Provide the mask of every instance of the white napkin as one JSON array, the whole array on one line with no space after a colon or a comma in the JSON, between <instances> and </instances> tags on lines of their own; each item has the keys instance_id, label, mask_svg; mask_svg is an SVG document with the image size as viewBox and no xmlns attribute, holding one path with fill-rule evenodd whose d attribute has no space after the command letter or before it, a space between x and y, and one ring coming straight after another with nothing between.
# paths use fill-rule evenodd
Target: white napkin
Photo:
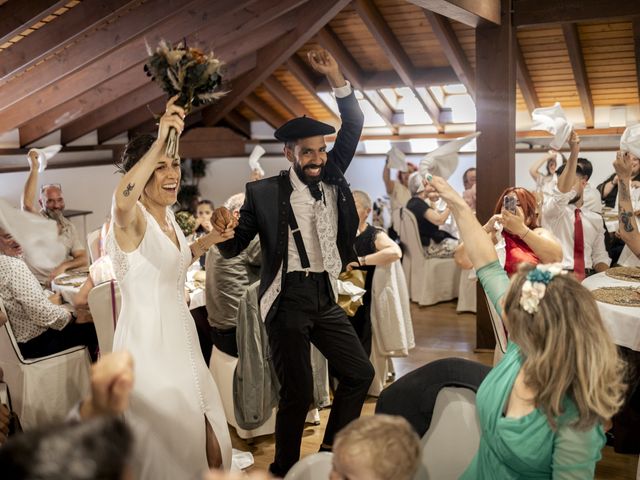
<instances>
[{"instance_id":1,"label":"white napkin","mask_svg":"<svg viewBox=\"0 0 640 480\"><path fill-rule=\"evenodd\" d=\"M256 145L251 153L249 157L249 165L252 171L256 170L259 171L261 176L266 175L260 164L259 159L266 153L264 148L260 145Z\"/></svg>"},{"instance_id":2,"label":"white napkin","mask_svg":"<svg viewBox=\"0 0 640 480\"><path fill-rule=\"evenodd\" d=\"M402 172L407 172L408 168L407 166L406 155L394 145L387 153L389 161L389 167L398 170Z\"/></svg>"},{"instance_id":3,"label":"white napkin","mask_svg":"<svg viewBox=\"0 0 640 480\"><path fill-rule=\"evenodd\" d=\"M46 169L49 158L50 159L58 153L61 149L63 145L56 144L41 149L39 148L33 148L28 152L34 151L38 154L39 166L39 173L42 173Z\"/></svg>"},{"instance_id":4,"label":"white napkin","mask_svg":"<svg viewBox=\"0 0 640 480\"><path fill-rule=\"evenodd\" d=\"M351 282L347 281L343 281L338 279L337 282L337 289L339 295L346 295L350 296L352 302L354 302L358 300L363 297L366 292L364 289L355 285Z\"/></svg>"},{"instance_id":5,"label":"white napkin","mask_svg":"<svg viewBox=\"0 0 640 480\"><path fill-rule=\"evenodd\" d=\"M573 128L572 123L568 121L559 102L556 102L552 107L538 108L532 112L532 119L533 121L532 130L544 130L555 136L550 143L550 147L555 150L559 150L567 141Z\"/></svg>"},{"instance_id":6,"label":"white napkin","mask_svg":"<svg viewBox=\"0 0 640 480\"><path fill-rule=\"evenodd\" d=\"M22 248L25 262L37 270L52 270L63 262L66 257L66 249L61 240L56 222L36 214L25 212L12 207L6 200L0 198L0 227L12 236Z\"/></svg>"},{"instance_id":7,"label":"white napkin","mask_svg":"<svg viewBox=\"0 0 640 480\"><path fill-rule=\"evenodd\" d=\"M624 132L621 137L620 144L620 150L629 152L636 157L640 158L640 124L637 124L626 128Z\"/></svg>"},{"instance_id":8,"label":"white napkin","mask_svg":"<svg viewBox=\"0 0 640 480\"><path fill-rule=\"evenodd\" d=\"M461 148L468 143L479 136L482 132L475 132L475 133L450 141L427 154L421 161L419 167L419 171L423 178L427 178L427 174L435 175L447 179L454 173L458 166L458 153Z\"/></svg>"}]
</instances>

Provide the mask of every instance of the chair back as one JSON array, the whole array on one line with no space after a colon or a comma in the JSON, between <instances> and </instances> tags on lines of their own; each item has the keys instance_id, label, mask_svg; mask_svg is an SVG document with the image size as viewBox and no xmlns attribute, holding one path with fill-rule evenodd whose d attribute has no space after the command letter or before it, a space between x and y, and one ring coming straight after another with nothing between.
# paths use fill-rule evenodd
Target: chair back
<instances>
[{"instance_id":1,"label":"chair back","mask_svg":"<svg viewBox=\"0 0 640 480\"><path fill-rule=\"evenodd\" d=\"M89 306L94 322L99 344L100 354L103 355L112 351L114 332L121 305L121 297L117 282L113 280L112 281L103 283L95 287L89 292L88 299Z\"/></svg>"},{"instance_id":2,"label":"chair back","mask_svg":"<svg viewBox=\"0 0 640 480\"><path fill-rule=\"evenodd\" d=\"M421 463L413 480L451 480L458 479L465 470L477 452L480 440L480 428L476 414L475 397L473 390L457 387L446 387L441 389L437 396L430 426L421 441Z\"/></svg>"},{"instance_id":3,"label":"chair back","mask_svg":"<svg viewBox=\"0 0 640 480\"><path fill-rule=\"evenodd\" d=\"M326 480L328 479L332 469L332 453L328 452L320 452L305 457L298 461L289 471L284 478L284 480Z\"/></svg>"},{"instance_id":4,"label":"chair back","mask_svg":"<svg viewBox=\"0 0 640 480\"><path fill-rule=\"evenodd\" d=\"M415 216L411 211L406 208L402 208L400 212L401 219L399 235L403 243L406 247L409 257L415 260L427 257L421 242L417 221Z\"/></svg>"},{"instance_id":5,"label":"chair back","mask_svg":"<svg viewBox=\"0 0 640 480\"><path fill-rule=\"evenodd\" d=\"M91 263L94 263L100 256L99 240L101 229L98 229L91 232L87 235L87 244L89 252Z\"/></svg>"},{"instance_id":6,"label":"chair back","mask_svg":"<svg viewBox=\"0 0 640 480\"><path fill-rule=\"evenodd\" d=\"M501 317L496 310L493 304L486 295L486 292L484 296L490 315L493 330L496 341L496 346L494 354L494 365L497 364L505 353L507 348L507 334Z\"/></svg>"},{"instance_id":7,"label":"chair back","mask_svg":"<svg viewBox=\"0 0 640 480\"><path fill-rule=\"evenodd\" d=\"M22 355L12 330L11 325L8 319L8 315L1 299L0 300L0 361L9 361L10 363L21 364L26 363Z\"/></svg>"}]
</instances>

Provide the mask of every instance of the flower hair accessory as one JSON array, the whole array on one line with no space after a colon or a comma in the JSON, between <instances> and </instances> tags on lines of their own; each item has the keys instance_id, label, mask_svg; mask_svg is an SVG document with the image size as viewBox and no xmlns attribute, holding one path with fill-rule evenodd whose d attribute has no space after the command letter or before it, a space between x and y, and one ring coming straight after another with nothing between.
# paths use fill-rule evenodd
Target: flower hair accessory
<instances>
[{"instance_id":1,"label":"flower hair accessory","mask_svg":"<svg viewBox=\"0 0 640 480\"><path fill-rule=\"evenodd\" d=\"M546 287L556 275L568 273L563 270L561 264L555 263L556 264L539 265L528 273L526 280L522 287L520 301L520 305L528 314L535 314L538 310L539 304L546 291Z\"/></svg>"}]
</instances>

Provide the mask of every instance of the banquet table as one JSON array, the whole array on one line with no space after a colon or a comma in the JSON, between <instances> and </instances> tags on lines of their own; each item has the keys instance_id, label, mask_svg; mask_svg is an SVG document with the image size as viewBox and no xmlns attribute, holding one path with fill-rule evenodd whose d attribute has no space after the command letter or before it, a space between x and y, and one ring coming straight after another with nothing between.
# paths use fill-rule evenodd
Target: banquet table
<instances>
[{"instance_id":1,"label":"banquet table","mask_svg":"<svg viewBox=\"0 0 640 480\"><path fill-rule=\"evenodd\" d=\"M640 351L640 307L629 307L610 304L598 301L597 304L603 321L615 343L620 346L626 347L635 351ZM603 272L591 276L585 279L582 284L590 291L604 287L635 287L640 289L640 282L636 282L620 280L608 276Z\"/></svg>"}]
</instances>

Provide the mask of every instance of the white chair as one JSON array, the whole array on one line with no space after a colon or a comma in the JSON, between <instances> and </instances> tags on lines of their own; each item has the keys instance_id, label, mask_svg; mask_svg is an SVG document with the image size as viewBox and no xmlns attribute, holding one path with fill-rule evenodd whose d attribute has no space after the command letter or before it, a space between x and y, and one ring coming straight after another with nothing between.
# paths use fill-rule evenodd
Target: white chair
<instances>
[{"instance_id":1,"label":"white chair","mask_svg":"<svg viewBox=\"0 0 640 480\"><path fill-rule=\"evenodd\" d=\"M399 236L406 248L404 254L402 262L407 280L411 300L422 306L426 306L454 299L458 296L460 277L460 270L452 258L433 258L426 255L420 239L416 218L408 209L403 208L398 212L401 217Z\"/></svg>"},{"instance_id":2,"label":"white chair","mask_svg":"<svg viewBox=\"0 0 640 480\"><path fill-rule=\"evenodd\" d=\"M90 384L90 360L87 347L81 346L75 347L45 357L25 360L20 351L8 320L0 325L0 366L4 371L4 381L8 384L12 394L13 407L20 419L23 429L28 430L53 422L62 421L74 405L88 392ZM0 299L0 316L9 319Z\"/></svg>"},{"instance_id":3,"label":"white chair","mask_svg":"<svg viewBox=\"0 0 640 480\"><path fill-rule=\"evenodd\" d=\"M320 452L305 457L299 460L289 471L284 478L284 480L326 480L328 479L332 469L332 453L328 452Z\"/></svg>"},{"instance_id":4,"label":"white chair","mask_svg":"<svg viewBox=\"0 0 640 480\"><path fill-rule=\"evenodd\" d=\"M109 281L101 284L95 287L89 292L88 299L89 306L94 322L101 356L112 351L113 342L115 327L121 306L121 296L117 281Z\"/></svg>"},{"instance_id":5,"label":"white chair","mask_svg":"<svg viewBox=\"0 0 640 480\"><path fill-rule=\"evenodd\" d=\"M480 438L480 428L476 413L475 394L472 390L466 388L450 387L445 387L438 393L430 426L421 441L421 463L413 480L451 480L458 479L470 463L478 449Z\"/></svg>"},{"instance_id":6,"label":"white chair","mask_svg":"<svg viewBox=\"0 0 640 480\"><path fill-rule=\"evenodd\" d=\"M245 430L239 427L235 418L233 387L234 374L238 359L223 352L214 345L212 350L209 367L220 394L226 418L228 424L234 427L239 437L246 440L252 438L264 435L269 435L275 432L275 421L276 417L274 408L271 416L261 427L251 430Z\"/></svg>"},{"instance_id":7,"label":"white chair","mask_svg":"<svg viewBox=\"0 0 640 480\"><path fill-rule=\"evenodd\" d=\"M100 257L99 248L99 240L101 229L98 229L91 232L87 235L87 244L89 252L91 263L93 263Z\"/></svg>"},{"instance_id":8,"label":"white chair","mask_svg":"<svg viewBox=\"0 0 640 480\"><path fill-rule=\"evenodd\" d=\"M487 298L486 293L484 295L488 308L496 342L494 353L494 366L498 364L506 352L507 346L507 333L501 317L496 310L492 302Z\"/></svg>"},{"instance_id":9,"label":"white chair","mask_svg":"<svg viewBox=\"0 0 640 480\"><path fill-rule=\"evenodd\" d=\"M457 312L471 312L476 313L477 309L477 278L472 273L472 269L465 269L461 271L460 277L458 297L458 301L456 309Z\"/></svg>"}]
</instances>

